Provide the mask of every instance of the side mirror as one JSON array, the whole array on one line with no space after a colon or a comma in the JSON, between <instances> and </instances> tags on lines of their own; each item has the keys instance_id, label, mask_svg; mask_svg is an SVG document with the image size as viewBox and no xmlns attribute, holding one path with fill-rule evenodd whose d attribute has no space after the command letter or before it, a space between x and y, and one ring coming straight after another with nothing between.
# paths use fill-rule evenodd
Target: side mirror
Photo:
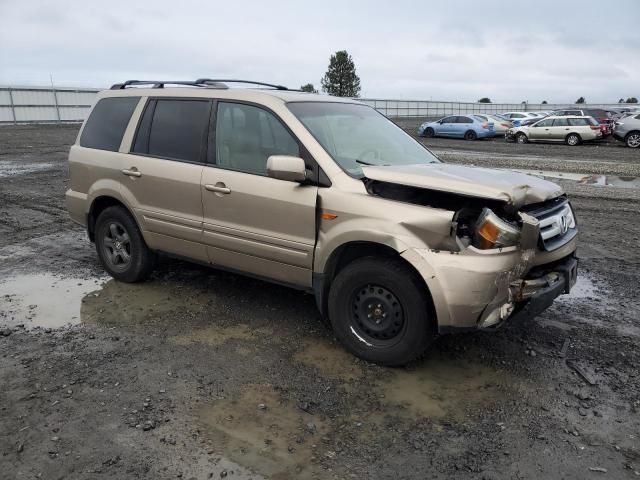
<instances>
[{"instance_id":1,"label":"side mirror","mask_svg":"<svg viewBox=\"0 0 640 480\"><path fill-rule=\"evenodd\" d=\"M267 161L267 175L270 177L282 180L294 182L304 182L306 179L306 166L304 160L298 157L282 155L271 155Z\"/></svg>"}]
</instances>

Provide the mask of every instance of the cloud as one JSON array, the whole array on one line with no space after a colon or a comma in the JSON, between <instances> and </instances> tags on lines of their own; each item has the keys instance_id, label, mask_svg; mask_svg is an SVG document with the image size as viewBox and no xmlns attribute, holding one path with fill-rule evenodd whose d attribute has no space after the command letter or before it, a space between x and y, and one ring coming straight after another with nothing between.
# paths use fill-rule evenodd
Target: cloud
<instances>
[{"instance_id":1,"label":"cloud","mask_svg":"<svg viewBox=\"0 0 640 480\"><path fill-rule=\"evenodd\" d=\"M222 76L242 77L285 84L294 87L310 82L318 87L331 53L346 48L354 58L365 96L382 98L433 99L472 101L484 96L503 102L536 101L569 102L581 95L594 102L616 101L619 97L638 96L640 34L634 22L640 12L640 1L620 0L612 10L594 2L592 9L583 1L537 1L534 9L508 9L496 2L490 5L464 0L439 4L403 0L306 3L291 0L270 2L150 1L136 2L113 0L106 6L87 1L0 0L0 16L4 25L0 32L0 84L48 84L50 72L58 85L105 87L128 78L158 78L181 79Z\"/></svg>"}]
</instances>

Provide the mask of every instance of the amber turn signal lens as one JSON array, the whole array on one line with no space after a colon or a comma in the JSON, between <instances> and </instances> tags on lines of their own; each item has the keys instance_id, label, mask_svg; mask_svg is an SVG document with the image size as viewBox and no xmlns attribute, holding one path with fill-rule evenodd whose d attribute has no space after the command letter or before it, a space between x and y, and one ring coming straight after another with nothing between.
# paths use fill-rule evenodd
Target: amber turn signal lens
<instances>
[{"instance_id":1,"label":"amber turn signal lens","mask_svg":"<svg viewBox=\"0 0 640 480\"><path fill-rule=\"evenodd\" d=\"M321 216L321 219L326 220L332 220L338 217L336 214L328 212L322 212L320 216Z\"/></svg>"}]
</instances>

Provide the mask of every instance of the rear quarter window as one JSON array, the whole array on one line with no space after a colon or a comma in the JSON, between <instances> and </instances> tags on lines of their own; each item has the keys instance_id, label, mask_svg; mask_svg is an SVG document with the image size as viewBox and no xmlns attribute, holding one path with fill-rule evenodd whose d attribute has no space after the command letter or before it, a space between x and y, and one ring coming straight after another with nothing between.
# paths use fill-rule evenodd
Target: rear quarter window
<instances>
[{"instance_id":1,"label":"rear quarter window","mask_svg":"<svg viewBox=\"0 0 640 480\"><path fill-rule=\"evenodd\" d=\"M115 152L118 151L125 131L127 127L132 114L141 97L118 97L116 98L104 98L98 101L86 122L80 140L80 146L88 148L111 151Z\"/></svg>"}]
</instances>

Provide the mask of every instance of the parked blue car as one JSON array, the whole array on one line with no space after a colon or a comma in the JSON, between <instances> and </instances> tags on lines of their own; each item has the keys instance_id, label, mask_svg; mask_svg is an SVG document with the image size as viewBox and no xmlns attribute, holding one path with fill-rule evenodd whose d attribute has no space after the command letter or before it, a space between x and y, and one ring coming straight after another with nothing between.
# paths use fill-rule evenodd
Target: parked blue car
<instances>
[{"instance_id":1,"label":"parked blue car","mask_svg":"<svg viewBox=\"0 0 640 480\"><path fill-rule=\"evenodd\" d=\"M466 140L473 140L492 137L496 135L493 124L473 115L466 115L462 116L449 116L433 122L426 122L419 126L417 130L418 136L431 137L436 136L462 138Z\"/></svg>"}]
</instances>

